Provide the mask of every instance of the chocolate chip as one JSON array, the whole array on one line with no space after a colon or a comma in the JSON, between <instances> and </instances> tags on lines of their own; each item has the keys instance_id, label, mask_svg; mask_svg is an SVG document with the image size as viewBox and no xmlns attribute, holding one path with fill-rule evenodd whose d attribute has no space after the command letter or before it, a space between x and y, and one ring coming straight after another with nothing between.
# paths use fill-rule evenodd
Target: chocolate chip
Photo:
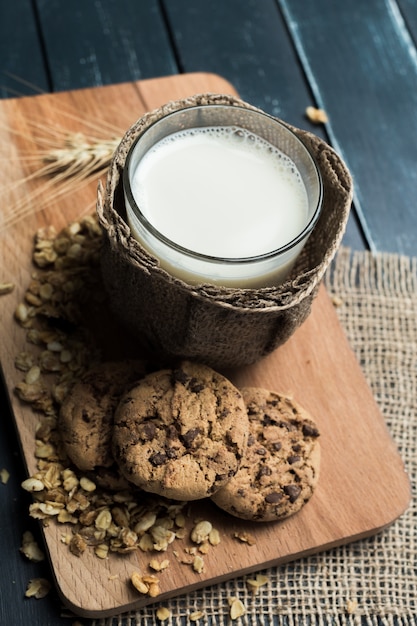
<instances>
[{"instance_id":1,"label":"chocolate chip","mask_svg":"<svg viewBox=\"0 0 417 626\"><path fill-rule=\"evenodd\" d=\"M196 438L201 432L199 428L195 428L188 430L181 438L186 448L188 448L192 446L194 441Z\"/></svg>"},{"instance_id":2,"label":"chocolate chip","mask_svg":"<svg viewBox=\"0 0 417 626\"><path fill-rule=\"evenodd\" d=\"M171 425L167 427L166 431L166 435L168 439L174 439L178 438L178 432L175 426Z\"/></svg>"},{"instance_id":3,"label":"chocolate chip","mask_svg":"<svg viewBox=\"0 0 417 626\"><path fill-rule=\"evenodd\" d=\"M317 437L319 436L319 432L317 428L310 424L306 423L304 423L302 427L302 432L305 437Z\"/></svg>"},{"instance_id":4,"label":"chocolate chip","mask_svg":"<svg viewBox=\"0 0 417 626\"><path fill-rule=\"evenodd\" d=\"M195 378L192 378L189 385L189 389L193 392L196 393L200 393L205 387L204 383L203 383Z\"/></svg>"},{"instance_id":5,"label":"chocolate chip","mask_svg":"<svg viewBox=\"0 0 417 626\"><path fill-rule=\"evenodd\" d=\"M156 425L150 422L146 422L143 426L141 430L141 435L143 440L146 441L151 441L154 439L156 432Z\"/></svg>"},{"instance_id":6,"label":"chocolate chip","mask_svg":"<svg viewBox=\"0 0 417 626\"><path fill-rule=\"evenodd\" d=\"M262 466L259 470L256 479L258 480L262 478L264 476L269 476L273 473L272 472L271 468L266 466Z\"/></svg>"},{"instance_id":7,"label":"chocolate chip","mask_svg":"<svg viewBox=\"0 0 417 626\"><path fill-rule=\"evenodd\" d=\"M82 418L83 422L88 423L90 423L91 419L87 411L86 410L82 410Z\"/></svg>"},{"instance_id":8,"label":"chocolate chip","mask_svg":"<svg viewBox=\"0 0 417 626\"><path fill-rule=\"evenodd\" d=\"M300 444L296 444L292 446L292 450L297 453L301 451L302 447Z\"/></svg>"},{"instance_id":9,"label":"chocolate chip","mask_svg":"<svg viewBox=\"0 0 417 626\"><path fill-rule=\"evenodd\" d=\"M277 452L282 449L282 443L280 442L274 442L272 445L272 449Z\"/></svg>"},{"instance_id":10,"label":"chocolate chip","mask_svg":"<svg viewBox=\"0 0 417 626\"><path fill-rule=\"evenodd\" d=\"M166 455L168 459L175 459L177 456L177 450L174 448L167 448L166 451Z\"/></svg>"},{"instance_id":11,"label":"chocolate chip","mask_svg":"<svg viewBox=\"0 0 417 626\"><path fill-rule=\"evenodd\" d=\"M185 386L191 378L183 370L179 368L180 369L175 369L173 372L173 376L174 382L178 382L184 385Z\"/></svg>"},{"instance_id":12,"label":"chocolate chip","mask_svg":"<svg viewBox=\"0 0 417 626\"><path fill-rule=\"evenodd\" d=\"M275 504L279 503L282 499L282 494L277 492L272 492L265 497L265 501L270 504Z\"/></svg>"},{"instance_id":13,"label":"chocolate chip","mask_svg":"<svg viewBox=\"0 0 417 626\"><path fill-rule=\"evenodd\" d=\"M255 451L258 455L262 456L266 455L267 452L265 448L264 447L260 447L255 450Z\"/></svg>"},{"instance_id":14,"label":"chocolate chip","mask_svg":"<svg viewBox=\"0 0 417 626\"><path fill-rule=\"evenodd\" d=\"M159 452L154 454L149 458L150 463L154 466L156 467L162 465L166 462L168 458L166 454L164 453Z\"/></svg>"},{"instance_id":15,"label":"chocolate chip","mask_svg":"<svg viewBox=\"0 0 417 626\"><path fill-rule=\"evenodd\" d=\"M301 457L297 455L291 455L293 456L289 456L287 460L290 465L291 465L300 461L301 459Z\"/></svg>"},{"instance_id":16,"label":"chocolate chip","mask_svg":"<svg viewBox=\"0 0 417 626\"><path fill-rule=\"evenodd\" d=\"M256 443L256 439L255 436L251 435L249 435L247 445L250 446L254 445Z\"/></svg>"},{"instance_id":17,"label":"chocolate chip","mask_svg":"<svg viewBox=\"0 0 417 626\"><path fill-rule=\"evenodd\" d=\"M299 486L292 484L284 486L283 490L285 494L289 497L290 502L293 503L297 500L301 492L301 488Z\"/></svg>"},{"instance_id":18,"label":"chocolate chip","mask_svg":"<svg viewBox=\"0 0 417 626\"><path fill-rule=\"evenodd\" d=\"M263 426L276 425L277 425L277 421L269 415L268 414L264 414L262 421Z\"/></svg>"}]
</instances>

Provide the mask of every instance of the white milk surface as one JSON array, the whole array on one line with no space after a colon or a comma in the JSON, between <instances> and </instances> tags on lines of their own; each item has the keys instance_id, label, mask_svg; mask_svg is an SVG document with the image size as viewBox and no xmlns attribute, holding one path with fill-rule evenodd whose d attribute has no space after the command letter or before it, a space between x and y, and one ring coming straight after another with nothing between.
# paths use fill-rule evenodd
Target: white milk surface
<instances>
[{"instance_id":1,"label":"white milk surface","mask_svg":"<svg viewBox=\"0 0 417 626\"><path fill-rule=\"evenodd\" d=\"M222 128L196 129L178 132L155 145L141 160L131 178L132 193L142 213L153 226L170 240L188 249L201 254L226 258L238 258L254 256L273 251L291 241L304 229L308 218L308 204L306 190L299 174L291 160L277 149L251 133L230 127Z\"/></svg>"}]
</instances>

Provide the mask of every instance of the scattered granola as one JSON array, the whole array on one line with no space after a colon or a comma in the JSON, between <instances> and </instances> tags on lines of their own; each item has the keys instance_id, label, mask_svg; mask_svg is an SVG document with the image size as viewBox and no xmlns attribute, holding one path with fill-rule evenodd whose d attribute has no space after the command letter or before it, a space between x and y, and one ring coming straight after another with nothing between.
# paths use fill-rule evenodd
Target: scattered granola
<instances>
[{"instance_id":1,"label":"scattered granola","mask_svg":"<svg viewBox=\"0 0 417 626\"><path fill-rule=\"evenodd\" d=\"M194 527L191 532L191 540L195 543L200 544L207 541L209 537L209 535L213 528L211 523L206 520L197 523Z\"/></svg>"},{"instance_id":2,"label":"scattered granola","mask_svg":"<svg viewBox=\"0 0 417 626\"><path fill-rule=\"evenodd\" d=\"M307 118L312 122L318 124L323 124L328 122L328 117L326 112L322 109L311 106L307 106L305 113Z\"/></svg>"},{"instance_id":3,"label":"scattered granola","mask_svg":"<svg viewBox=\"0 0 417 626\"><path fill-rule=\"evenodd\" d=\"M9 472L6 468L2 468L0 471L0 479L2 483L3 484L7 484L8 481L10 477L10 473Z\"/></svg>"},{"instance_id":4,"label":"scattered granola","mask_svg":"<svg viewBox=\"0 0 417 626\"><path fill-rule=\"evenodd\" d=\"M40 562L44 560L45 556L43 552L38 545L30 531L26 531L23 535L22 540L22 544L20 550L28 560L36 562Z\"/></svg>"},{"instance_id":5,"label":"scattered granola","mask_svg":"<svg viewBox=\"0 0 417 626\"><path fill-rule=\"evenodd\" d=\"M259 590L259 588L267 583L269 579L266 575L258 574L254 577L256 578L251 578L246 580L246 584L249 590L255 595Z\"/></svg>"},{"instance_id":6,"label":"scattered granola","mask_svg":"<svg viewBox=\"0 0 417 626\"><path fill-rule=\"evenodd\" d=\"M151 554L147 565L155 572L162 572L169 567L169 558L155 558L151 555L166 552L175 541L185 540L182 549L187 556L181 559L175 549L170 550L178 559L199 574L204 571L204 555L221 542L220 534L208 520L197 520L190 528L184 503L175 502L146 493L131 484L122 490L108 489L95 477L76 468L67 457L58 432L58 417L61 405L74 384L85 371L101 359L94 324L94 310L99 314L106 297L98 265L102 236L96 217L86 217L57 232L53 227L38 229L34 239L33 261L35 268L22 300L15 309L15 319L24 331L27 345L15 357L15 369L23 375L14 390L22 402L30 405L38 419L35 435L36 470L21 486L33 496L29 515L47 525L52 522L64 525L60 541L79 558L89 549L98 559L107 559L111 553L128 554L135 550ZM130 581L139 592L153 598L160 594L159 580L155 575L134 573ZM40 557L28 534L23 549L34 559ZM32 587L29 593L35 596L43 592ZM194 621L201 618L200 612L194 612ZM6 481L6 472L2 469L1 480ZM195 545L187 548L188 541Z\"/></svg>"},{"instance_id":7,"label":"scattered granola","mask_svg":"<svg viewBox=\"0 0 417 626\"><path fill-rule=\"evenodd\" d=\"M137 572L133 572L131 576L131 580L132 584L137 591L142 594L147 595L151 597L157 597L160 593L159 580L156 576L152 575L146 575L142 576Z\"/></svg>"},{"instance_id":8,"label":"scattered granola","mask_svg":"<svg viewBox=\"0 0 417 626\"><path fill-rule=\"evenodd\" d=\"M70 542L69 546L70 550L74 555L79 556L86 550L87 546L87 544L84 538L78 533L74 534Z\"/></svg>"},{"instance_id":9,"label":"scattered granola","mask_svg":"<svg viewBox=\"0 0 417 626\"><path fill-rule=\"evenodd\" d=\"M202 557L198 555L196 555L193 560L192 565L193 570L198 573L201 574L204 570L204 561Z\"/></svg>"},{"instance_id":10,"label":"scattered granola","mask_svg":"<svg viewBox=\"0 0 417 626\"><path fill-rule=\"evenodd\" d=\"M43 578L34 578L29 581L25 594L26 597L33 597L37 599L40 599L46 596L49 592L51 588L51 585L49 581Z\"/></svg>"},{"instance_id":11,"label":"scattered granola","mask_svg":"<svg viewBox=\"0 0 417 626\"><path fill-rule=\"evenodd\" d=\"M15 286L13 283L7 282L4 282L0 283L0 296L9 294L13 291Z\"/></svg>"},{"instance_id":12,"label":"scattered granola","mask_svg":"<svg viewBox=\"0 0 417 626\"><path fill-rule=\"evenodd\" d=\"M336 295L332 296L332 304L337 308L343 305L343 301L342 298Z\"/></svg>"},{"instance_id":13,"label":"scattered granola","mask_svg":"<svg viewBox=\"0 0 417 626\"><path fill-rule=\"evenodd\" d=\"M201 610L197 610L190 613L189 618L189 620L193 622L202 619L205 615Z\"/></svg>"},{"instance_id":14,"label":"scattered granola","mask_svg":"<svg viewBox=\"0 0 417 626\"><path fill-rule=\"evenodd\" d=\"M212 528L208 535L208 540L211 546L216 546L220 543L221 539L219 531L215 528Z\"/></svg>"},{"instance_id":15,"label":"scattered granola","mask_svg":"<svg viewBox=\"0 0 417 626\"><path fill-rule=\"evenodd\" d=\"M231 597L228 601L229 601L230 613L230 618L233 620L243 616L246 612L246 609L243 603L239 599L235 597Z\"/></svg>"},{"instance_id":16,"label":"scattered granola","mask_svg":"<svg viewBox=\"0 0 417 626\"><path fill-rule=\"evenodd\" d=\"M167 568L169 567L170 562L167 558L161 561L156 560L158 559L152 559L149 563L149 567L155 571L162 571Z\"/></svg>"},{"instance_id":17,"label":"scattered granola","mask_svg":"<svg viewBox=\"0 0 417 626\"><path fill-rule=\"evenodd\" d=\"M107 544L103 543L98 545L94 548L94 552L97 557L102 559L106 559L108 556L109 551L109 547Z\"/></svg>"},{"instance_id":18,"label":"scattered granola","mask_svg":"<svg viewBox=\"0 0 417 626\"><path fill-rule=\"evenodd\" d=\"M158 619L162 622L163 621L165 621L171 617L171 611L166 607L158 607L156 611L156 615Z\"/></svg>"},{"instance_id":19,"label":"scattered granola","mask_svg":"<svg viewBox=\"0 0 417 626\"><path fill-rule=\"evenodd\" d=\"M348 599L346 603L346 612L350 615L354 614L356 611L358 607L358 602L355 600Z\"/></svg>"},{"instance_id":20,"label":"scattered granola","mask_svg":"<svg viewBox=\"0 0 417 626\"><path fill-rule=\"evenodd\" d=\"M36 478L30 477L22 482L21 485L23 489L29 492L38 492L43 491L45 487L43 482L40 480Z\"/></svg>"}]
</instances>

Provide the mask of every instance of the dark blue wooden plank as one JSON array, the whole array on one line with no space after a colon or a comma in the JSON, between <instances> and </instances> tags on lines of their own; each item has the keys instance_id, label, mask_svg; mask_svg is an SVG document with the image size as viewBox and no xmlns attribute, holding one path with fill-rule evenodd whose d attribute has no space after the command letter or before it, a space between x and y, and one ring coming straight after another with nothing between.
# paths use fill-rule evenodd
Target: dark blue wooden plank
<instances>
[{"instance_id":1,"label":"dark blue wooden plank","mask_svg":"<svg viewBox=\"0 0 417 626\"><path fill-rule=\"evenodd\" d=\"M417 64L416 50L396 4L389 0L357 0L347 3L336 3L331 0L296 0L278 0L297 46L299 55L317 102L328 111L330 119L328 128L331 141L345 159L353 175L356 189L355 200L364 227L373 244L374 249L415 255L417 251L417 141Z\"/></svg>"},{"instance_id":2,"label":"dark blue wooden plank","mask_svg":"<svg viewBox=\"0 0 417 626\"><path fill-rule=\"evenodd\" d=\"M210 71L220 74L232 83L242 98L270 113L298 126L313 129L319 134L323 133L307 121L304 114L306 107L313 103L311 93L307 85L290 37L274 0L227 0L196 1L182 0L163 0L182 71Z\"/></svg>"},{"instance_id":3,"label":"dark blue wooden plank","mask_svg":"<svg viewBox=\"0 0 417 626\"><path fill-rule=\"evenodd\" d=\"M398 6L401 13L408 29L410 33L415 45L417 45L417 4L415 0L397 0Z\"/></svg>"},{"instance_id":4,"label":"dark blue wooden plank","mask_svg":"<svg viewBox=\"0 0 417 626\"><path fill-rule=\"evenodd\" d=\"M177 67L158 1L135 2L134 0L97 0L93 3L82 0L72 0L68 2L61 0L35 0L39 14L39 20L44 40L52 83L52 90L56 91L109 84L177 73Z\"/></svg>"},{"instance_id":5,"label":"dark blue wooden plank","mask_svg":"<svg viewBox=\"0 0 417 626\"><path fill-rule=\"evenodd\" d=\"M227 0L196 1L180 0L165 0L164 4L167 20L170 27L181 69L186 72L201 71L215 72L223 76L233 84L242 98L270 113L300 127L305 128L326 139L325 128L310 123L305 116L305 107L315 103L284 20L274 0ZM356 249L368 247L354 212L349 221L344 244Z\"/></svg>"},{"instance_id":6,"label":"dark blue wooden plank","mask_svg":"<svg viewBox=\"0 0 417 626\"><path fill-rule=\"evenodd\" d=\"M31 0L19 0L15 2L8 2L2 0L0 7L0 98L14 97L18 95L32 95L38 91L49 91L49 84L42 51L42 46L37 26L36 17L34 13Z\"/></svg>"}]
</instances>

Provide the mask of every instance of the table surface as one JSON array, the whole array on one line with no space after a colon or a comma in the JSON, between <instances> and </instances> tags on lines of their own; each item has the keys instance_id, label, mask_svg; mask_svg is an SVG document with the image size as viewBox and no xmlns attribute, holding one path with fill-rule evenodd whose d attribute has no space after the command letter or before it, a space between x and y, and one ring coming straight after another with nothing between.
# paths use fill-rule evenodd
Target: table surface
<instances>
[{"instance_id":1,"label":"table surface","mask_svg":"<svg viewBox=\"0 0 417 626\"><path fill-rule=\"evenodd\" d=\"M417 246L417 213L415 209L417 186L417 5L413 0L352 0L340 4L331 0L210 0L149 0L140 3L133 0L70 0L20 0L0 8L0 97L7 98L76 89L162 76L204 71L221 75L233 84L243 99L299 127L307 129L327 140L344 158L352 174L355 186L354 203L343 243L355 249L367 249L416 256ZM6 467L11 475L7 485L0 485L0 580L0 623L15 626L25 623L53 626L70 622L62 614L59 599L52 594L43 601L19 601L29 578L48 574L48 565L26 563L18 552L23 531L30 528L36 537L39 529L27 519L28 500L19 487L25 475L4 388L0 384L1 433L0 438L0 467ZM329 123L314 126L305 116L305 108L310 105L325 109Z\"/></svg>"}]
</instances>

